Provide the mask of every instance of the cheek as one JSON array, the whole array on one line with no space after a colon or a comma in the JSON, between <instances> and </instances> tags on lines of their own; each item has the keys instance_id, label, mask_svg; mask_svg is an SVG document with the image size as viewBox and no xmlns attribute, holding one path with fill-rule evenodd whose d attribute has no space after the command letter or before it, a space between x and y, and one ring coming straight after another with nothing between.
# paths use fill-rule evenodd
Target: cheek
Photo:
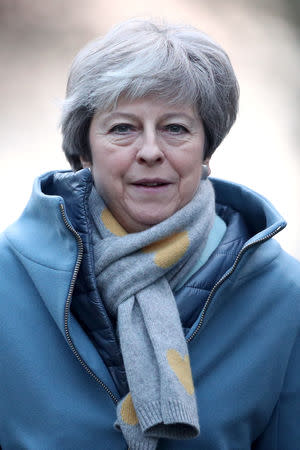
<instances>
[{"instance_id":1,"label":"cheek","mask_svg":"<svg viewBox=\"0 0 300 450\"><path fill-rule=\"evenodd\" d=\"M198 146L195 150L189 150L180 152L178 155L174 154L169 157L169 161L180 177L186 179L191 179L195 177L200 176L202 167L202 153Z\"/></svg>"},{"instance_id":2,"label":"cheek","mask_svg":"<svg viewBox=\"0 0 300 450\"><path fill-rule=\"evenodd\" d=\"M113 152L102 152L101 155L97 154L93 161L92 172L97 191L98 191L103 198L109 203L109 199L115 198L122 194L124 186L124 178L129 168L128 159L125 155L118 152Z\"/></svg>"},{"instance_id":3,"label":"cheek","mask_svg":"<svg viewBox=\"0 0 300 450\"><path fill-rule=\"evenodd\" d=\"M122 175L127 169L129 165L128 158L124 152L110 151L104 151L94 154L93 162L93 166L94 172L99 174L104 177L117 177Z\"/></svg>"},{"instance_id":4,"label":"cheek","mask_svg":"<svg viewBox=\"0 0 300 450\"><path fill-rule=\"evenodd\" d=\"M194 148L185 149L188 150L182 154L180 158L177 158L172 161L173 168L177 171L180 181L179 189L183 202L186 203L191 200L197 190L201 179L202 165L202 154L201 149L198 145Z\"/></svg>"}]
</instances>

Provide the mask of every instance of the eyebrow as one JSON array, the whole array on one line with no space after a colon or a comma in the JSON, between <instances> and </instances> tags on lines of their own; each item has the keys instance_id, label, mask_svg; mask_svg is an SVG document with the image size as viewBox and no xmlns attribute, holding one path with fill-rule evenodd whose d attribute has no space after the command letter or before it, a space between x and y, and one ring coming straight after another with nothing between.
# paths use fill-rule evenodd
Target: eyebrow
<instances>
[{"instance_id":1,"label":"eyebrow","mask_svg":"<svg viewBox=\"0 0 300 450\"><path fill-rule=\"evenodd\" d=\"M110 113L105 118L103 122L105 126L109 121L119 117L135 120L139 119L139 117L138 116L134 114L115 111ZM185 113L177 112L171 112L165 114L160 117L160 120L164 120L173 119L177 117L180 118L184 117L192 126L195 122L195 119L189 115Z\"/></svg>"},{"instance_id":2,"label":"eyebrow","mask_svg":"<svg viewBox=\"0 0 300 450\"><path fill-rule=\"evenodd\" d=\"M184 117L191 125L195 123L195 119L189 115L185 113L177 112L169 112L171 113L167 113L162 116L161 117L162 120L172 119L177 117L180 118Z\"/></svg>"},{"instance_id":3,"label":"eyebrow","mask_svg":"<svg viewBox=\"0 0 300 450\"><path fill-rule=\"evenodd\" d=\"M115 118L120 117L127 118L132 120L136 120L137 118L137 116L133 114L128 113L116 112L118 111L110 113L104 118L103 124L106 125L109 121L114 119Z\"/></svg>"}]
</instances>

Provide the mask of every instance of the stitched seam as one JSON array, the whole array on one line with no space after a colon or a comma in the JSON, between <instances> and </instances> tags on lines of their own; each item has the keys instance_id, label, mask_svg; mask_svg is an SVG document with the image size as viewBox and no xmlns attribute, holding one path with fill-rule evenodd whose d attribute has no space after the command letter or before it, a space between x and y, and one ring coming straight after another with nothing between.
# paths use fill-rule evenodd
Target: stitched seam
<instances>
[{"instance_id":1,"label":"stitched seam","mask_svg":"<svg viewBox=\"0 0 300 450\"><path fill-rule=\"evenodd\" d=\"M223 251L222 251L219 250L215 251L214 255L229 255L237 257L239 253L239 252Z\"/></svg>"},{"instance_id":2,"label":"stitched seam","mask_svg":"<svg viewBox=\"0 0 300 450\"><path fill-rule=\"evenodd\" d=\"M184 288L188 288L192 289L196 291L205 291L210 292L210 291L214 285L213 283L211 286L212 287L197 287L190 285L184 285Z\"/></svg>"}]
</instances>

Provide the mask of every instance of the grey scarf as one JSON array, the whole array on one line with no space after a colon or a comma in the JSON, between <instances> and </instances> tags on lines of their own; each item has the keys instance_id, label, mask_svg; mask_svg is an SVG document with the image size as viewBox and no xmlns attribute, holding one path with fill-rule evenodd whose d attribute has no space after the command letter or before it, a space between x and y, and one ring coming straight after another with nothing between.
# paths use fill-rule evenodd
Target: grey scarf
<instances>
[{"instance_id":1,"label":"grey scarf","mask_svg":"<svg viewBox=\"0 0 300 450\"><path fill-rule=\"evenodd\" d=\"M98 288L108 311L117 318L119 338L130 392L117 404L117 420L115 426L121 430L131 450L148 450L156 448L158 438L181 439L195 438L199 433L198 413L187 347L176 303L172 291L190 272L199 258L204 248L215 217L214 193L210 180L205 180L200 183L197 193L189 203L166 220L142 232L128 234L114 218L94 188L91 193L89 201L90 212L92 217L95 264L95 271Z\"/></svg>"}]
</instances>

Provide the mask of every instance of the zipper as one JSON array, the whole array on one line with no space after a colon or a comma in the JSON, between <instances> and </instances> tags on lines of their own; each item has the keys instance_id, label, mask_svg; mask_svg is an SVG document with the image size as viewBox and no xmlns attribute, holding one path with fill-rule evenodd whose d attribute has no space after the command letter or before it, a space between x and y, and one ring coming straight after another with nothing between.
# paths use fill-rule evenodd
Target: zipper
<instances>
[{"instance_id":1,"label":"zipper","mask_svg":"<svg viewBox=\"0 0 300 450\"><path fill-rule=\"evenodd\" d=\"M246 251L258 244L264 242L268 240L274 236L285 227L281 225L275 229L275 230L264 237L255 241L241 249L236 258L230 270L224 275L220 279L213 287L204 305L199 322L196 328L190 337L185 340L189 343L199 332L203 324L208 309L211 303L216 292L219 288L232 274L235 270L242 257Z\"/></svg>"},{"instance_id":2,"label":"zipper","mask_svg":"<svg viewBox=\"0 0 300 450\"><path fill-rule=\"evenodd\" d=\"M66 227L75 236L77 243L78 253L76 262L70 286L65 306L64 321L64 328L66 337L68 344L72 351L75 356L81 365L88 373L109 395L116 405L118 402L118 400L114 394L110 390L97 376L88 366L85 362L81 357L76 348L70 336L68 327L68 323L70 307L71 300L73 293L75 284L83 257L83 243L81 237L77 231L71 226L66 217L64 206L63 204L59 204L63 220Z\"/></svg>"}]
</instances>

